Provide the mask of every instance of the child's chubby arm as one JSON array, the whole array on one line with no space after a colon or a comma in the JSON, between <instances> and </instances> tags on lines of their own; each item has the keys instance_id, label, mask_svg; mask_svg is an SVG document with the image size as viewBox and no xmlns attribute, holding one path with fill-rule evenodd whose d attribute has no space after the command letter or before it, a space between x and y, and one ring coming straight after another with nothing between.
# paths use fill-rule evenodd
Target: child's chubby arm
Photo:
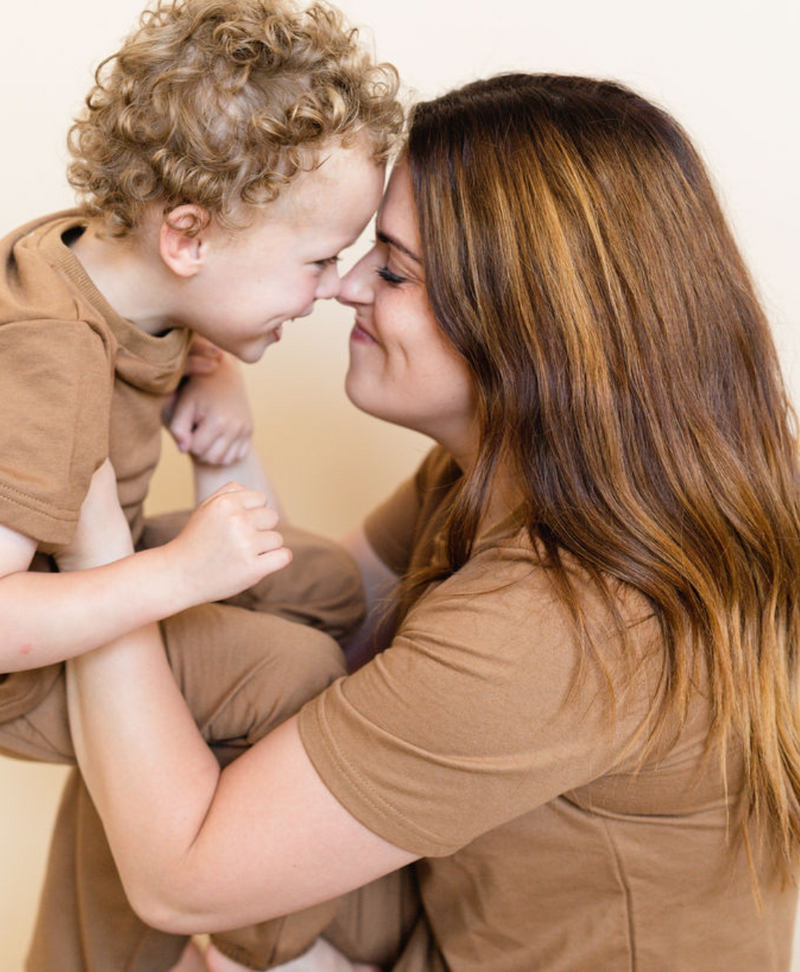
<instances>
[{"instance_id":1,"label":"child's chubby arm","mask_svg":"<svg viewBox=\"0 0 800 972\"><path fill-rule=\"evenodd\" d=\"M8 672L41 666L79 655L137 628L198 604L232 596L289 563L291 556L275 529L278 515L267 506L264 495L230 483L202 503L179 536L164 546L134 554L127 522L119 506L112 466L107 462L95 473L73 541L56 558L63 573L43 574L26 571L34 552L35 542L5 529L0 533L0 566L6 573L0 579L0 671Z\"/></svg>"},{"instance_id":2,"label":"child's chubby arm","mask_svg":"<svg viewBox=\"0 0 800 972\"><path fill-rule=\"evenodd\" d=\"M232 356L221 351L205 339L195 335L185 369L186 381L165 410L165 424L181 451L189 453L194 460L213 466L228 467L245 458L250 450L253 427L252 417L239 363Z\"/></svg>"},{"instance_id":3,"label":"child's chubby arm","mask_svg":"<svg viewBox=\"0 0 800 972\"><path fill-rule=\"evenodd\" d=\"M252 447L253 420L240 365L231 355L223 352L207 340L195 334L184 374L189 378L165 410L165 423L181 451L188 452L192 460L196 504L200 503L222 486L233 480L264 493L270 507L278 511L284 523L285 514L279 503L277 495L258 455Z\"/></svg>"}]
</instances>

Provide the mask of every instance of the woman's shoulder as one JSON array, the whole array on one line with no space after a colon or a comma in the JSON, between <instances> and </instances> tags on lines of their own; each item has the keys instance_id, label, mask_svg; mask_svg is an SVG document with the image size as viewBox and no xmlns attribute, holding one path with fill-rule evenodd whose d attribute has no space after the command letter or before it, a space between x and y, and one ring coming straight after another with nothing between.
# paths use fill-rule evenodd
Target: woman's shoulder
<instances>
[{"instance_id":1,"label":"woman's shoulder","mask_svg":"<svg viewBox=\"0 0 800 972\"><path fill-rule=\"evenodd\" d=\"M662 645L660 629L651 605L641 593L611 578L595 577L574 558L562 554L560 571L523 529L507 531L477 544L469 560L447 578L431 584L407 614L397 634L409 636L416 642L433 642L451 652L466 644L471 656L490 668L513 662L514 679L529 678L539 692L541 671L548 670L553 677L547 689L558 684L566 693L575 682L590 683L589 695L623 690L631 680L631 672L638 672L638 685L648 684L648 695L658 681Z\"/></svg>"},{"instance_id":2,"label":"woman's shoulder","mask_svg":"<svg viewBox=\"0 0 800 972\"><path fill-rule=\"evenodd\" d=\"M641 629L636 639L651 641L658 628L653 607L641 591L604 573L592 570L572 553L560 549L554 554L547 551L541 541L532 537L527 527L510 518L478 538L468 561L447 580L450 586L441 593L470 592L519 603L520 607L536 604L545 606L551 614L572 618L581 617L590 629L610 635L617 626L628 630Z\"/></svg>"}]
</instances>

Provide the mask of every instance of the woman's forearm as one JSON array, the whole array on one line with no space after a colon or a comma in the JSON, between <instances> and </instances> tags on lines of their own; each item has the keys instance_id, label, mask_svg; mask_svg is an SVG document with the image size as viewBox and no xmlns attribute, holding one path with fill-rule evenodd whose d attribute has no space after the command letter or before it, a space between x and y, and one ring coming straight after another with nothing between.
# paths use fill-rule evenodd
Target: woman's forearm
<instances>
[{"instance_id":1,"label":"woman's forearm","mask_svg":"<svg viewBox=\"0 0 800 972\"><path fill-rule=\"evenodd\" d=\"M170 896L159 892L159 875L172 876L180 867L203 822L215 792L219 776L219 765L200 737L170 671L157 626L151 625L125 636L112 645L67 662L67 682L71 730L78 761L102 820L133 907L155 920L150 903Z\"/></svg>"},{"instance_id":2,"label":"woman's forearm","mask_svg":"<svg viewBox=\"0 0 800 972\"><path fill-rule=\"evenodd\" d=\"M201 738L168 667L157 627L151 626L67 663L69 712L77 759L103 823L130 902L146 923L171 932L188 933L228 929L290 913L340 895L414 860L415 856L382 840L351 816L321 782L302 746L295 718L289 719L222 771Z\"/></svg>"},{"instance_id":3,"label":"woman's forearm","mask_svg":"<svg viewBox=\"0 0 800 972\"><path fill-rule=\"evenodd\" d=\"M75 753L102 820L131 903L147 923L176 932L231 928L301 909L343 893L413 859L366 829L337 802L318 777L303 747L295 719L289 719L220 773L216 760L202 740L168 666L158 627L152 624L121 637L112 644L67 661L67 693ZM200 506L177 539L161 548L172 569L160 577L147 579L148 585L174 589L178 575L189 577L177 586L220 597L227 586L239 590L287 563L290 556L273 530L276 514L265 507L263 495L236 487L213 495ZM106 533L92 531L74 564L89 567L106 554Z\"/></svg>"}]
</instances>

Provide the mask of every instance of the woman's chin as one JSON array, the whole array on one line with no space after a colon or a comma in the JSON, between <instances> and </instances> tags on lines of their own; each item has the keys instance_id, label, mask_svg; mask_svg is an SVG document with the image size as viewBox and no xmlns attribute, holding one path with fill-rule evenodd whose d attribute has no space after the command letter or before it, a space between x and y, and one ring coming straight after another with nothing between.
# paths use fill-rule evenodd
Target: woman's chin
<instances>
[{"instance_id":1,"label":"woman's chin","mask_svg":"<svg viewBox=\"0 0 800 972\"><path fill-rule=\"evenodd\" d=\"M352 361L345 376L344 389L349 401L359 410L376 417L383 417L376 414L374 407L376 397L374 393L371 396L368 391L364 387L364 382L360 380L357 371L355 370Z\"/></svg>"},{"instance_id":2,"label":"woman's chin","mask_svg":"<svg viewBox=\"0 0 800 972\"><path fill-rule=\"evenodd\" d=\"M363 383L354 376L352 368L348 371L345 381L345 392L350 402L360 411L375 418L395 424L401 424L394 415L390 414L385 407L386 403L374 389L365 388Z\"/></svg>"}]
</instances>

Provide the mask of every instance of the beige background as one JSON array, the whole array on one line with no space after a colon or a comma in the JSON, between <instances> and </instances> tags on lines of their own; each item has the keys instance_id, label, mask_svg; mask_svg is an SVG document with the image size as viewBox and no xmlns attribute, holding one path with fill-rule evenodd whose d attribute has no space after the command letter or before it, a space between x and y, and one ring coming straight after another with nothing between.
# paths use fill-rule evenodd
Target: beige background
<instances>
[{"instance_id":1,"label":"beige background","mask_svg":"<svg viewBox=\"0 0 800 972\"><path fill-rule=\"evenodd\" d=\"M468 0L406 0L401 4L368 0L348 0L346 9L352 22L372 26L379 56L397 64L409 86L425 97L478 76L514 69L596 74L620 79L667 106L684 122L706 155L772 318L784 367L796 398L800 400L800 299L797 260L797 173L800 169L796 118L798 17L793 0L677 0L665 6L628 0L565 0L554 6L532 0L497 0L489 5ZM257 439L292 519L335 537L351 526L416 464L428 445L423 438L380 424L349 407L341 389L351 315L345 307L321 305L312 317L285 328L284 340L247 373L258 421ZM1 232L37 215L71 205L64 177L64 132L89 85L91 68L115 47L137 17L141 0L77 0L59 5L50 0L28 0L4 11L0 40ZM50 826L64 770L0 759L0 972L20 972L42 872ZM189 502L189 477L185 462L168 446L152 495L151 511ZM365 241L344 258L344 267L367 245Z\"/></svg>"}]
</instances>

